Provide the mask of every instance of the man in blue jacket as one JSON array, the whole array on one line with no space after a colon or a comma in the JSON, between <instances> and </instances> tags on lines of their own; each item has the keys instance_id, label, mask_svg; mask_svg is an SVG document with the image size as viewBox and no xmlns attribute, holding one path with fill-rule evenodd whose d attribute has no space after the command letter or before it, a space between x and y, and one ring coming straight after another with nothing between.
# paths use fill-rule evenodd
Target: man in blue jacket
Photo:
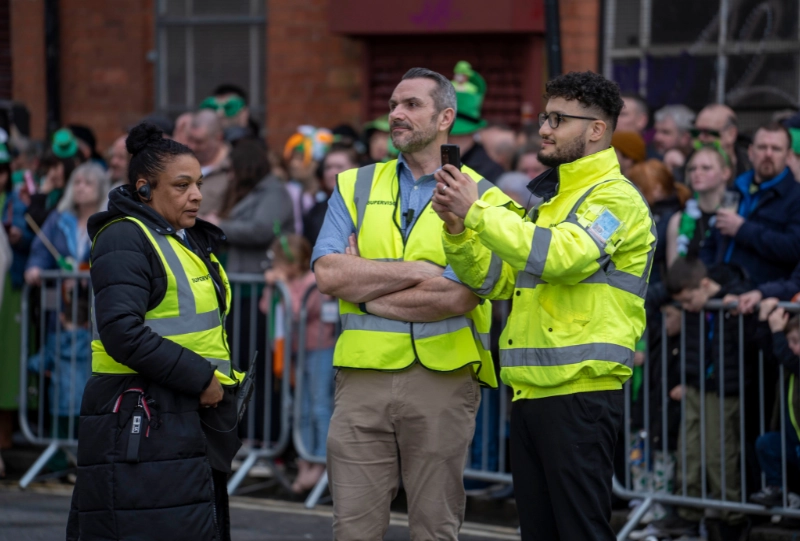
<instances>
[{"instance_id":1,"label":"man in blue jacket","mask_svg":"<svg viewBox=\"0 0 800 541\"><path fill-rule=\"evenodd\" d=\"M742 195L738 213L724 209L718 210L716 225L722 235L718 255L720 262L739 265L745 269L756 286L769 282L788 278L800 259L800 187L787 165L791 144L791 138L788 132L782 125L775 123L757 129L748 155L754 166L753 170L744 173L735 180L734 189Z\"/></svg>"}]
</instances>

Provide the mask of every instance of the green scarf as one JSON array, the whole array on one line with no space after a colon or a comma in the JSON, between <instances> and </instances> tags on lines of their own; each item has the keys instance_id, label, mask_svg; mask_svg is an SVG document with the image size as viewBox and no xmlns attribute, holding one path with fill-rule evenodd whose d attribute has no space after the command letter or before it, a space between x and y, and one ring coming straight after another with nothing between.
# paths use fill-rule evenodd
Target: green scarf
<instances>
[{"instance_id":1,"label":"green scarf","mask_svg":"<svg viewBox=\"0 0 800 541\"><path fill-rule=\"evenodd\" d=\"M687 257L689 247L697 231L697 223L702 217L702 212L698 204L699 194L695 193L693 198L687 201L684 210L681 215L678 232L677 243L677 253L679 257ZM704 233L707 238L710 234L710 230Z\"/></svg>"}]
</instances>

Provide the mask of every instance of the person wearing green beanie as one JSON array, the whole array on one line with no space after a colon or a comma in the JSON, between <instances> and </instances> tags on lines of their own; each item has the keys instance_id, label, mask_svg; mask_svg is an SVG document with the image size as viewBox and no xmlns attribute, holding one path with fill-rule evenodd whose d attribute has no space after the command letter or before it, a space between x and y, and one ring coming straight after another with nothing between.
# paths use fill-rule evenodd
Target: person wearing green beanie
<instances>
[{"instance_id":1,"label":"person wearing green beanie","mask_svg":"<svg viewBox=\"0 0 800 541\"><path fill-rule=\"evenodd\" d=\"M66 187L68 181L74 169L85 160L79 150L78 141L69 129L63 128L56 131L52 137L50 147L41 161L40 167L43 176L37 194L31 194L31 201L28 211L36 224L40 226L44 223L49 214L59 203Z\"/></svg>"},{"instance_id":2,"label":"person wearing green beanie","mask_svg":"<svg viewBox=\"0 0 800 541\"><path fill-rule=\"evenodd\" d=\"M388 149L390 142L390 127L388 119L388 115L384 115L364 125L363 139L368 149L369 160L375 163L384 162L389 154Z\"/></svg>"},{"instance_id":3,"label":"person wearing green beanie","mask_svg":"<svg viewBox=\"0 0 800 541\"><path fill-rule=\"evenodd\" d=\"M491 182L495 182L504 171L503 167L492 160L479 140L479 131L486 127L489 123L481 117L482 106L487 89L486 83L482 76L466 61L459 61L454 68L455 76L453 83L456 90L457 106L456 118L448 142L460 146L462 163L473 169Z\"/></svg>"}]
</instances>

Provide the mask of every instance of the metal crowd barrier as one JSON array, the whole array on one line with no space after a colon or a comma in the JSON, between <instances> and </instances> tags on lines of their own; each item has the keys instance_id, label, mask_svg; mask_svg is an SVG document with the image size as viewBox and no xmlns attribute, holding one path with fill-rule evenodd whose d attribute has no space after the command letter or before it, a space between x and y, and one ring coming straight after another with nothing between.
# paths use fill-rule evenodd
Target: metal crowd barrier
<instances>
[{"instance_id":1,"label":"metal crowd barrier","mask_svg":"<svg viewBox=\"0 0 800 541\"><path fill-rule=\"evenodd\" d=\"M82 387L78 382L89 379L91 371L91 319L89 311L94 304L89 272L41 271L42 288L25 287L22 297L21 316L21 354L19 419L22 433L31 444L45 446L45 450L20 480L21 489L27 487L59 451L64 451L74 465L78 440L78 425ZM284 377L276 388L273 373L273 353L274 327L268 317L263 329L264 343L259 343L257 330L259 289L263 284L263 276L259 274L229 274L233 297L231 314L233 329L230 336L232 361L246 370L256 351L260 351L257 381L263 383L256 388L248 412L240 424L240 435L244 444L237 455L242 463L227 485L232 494L259 460L266 461L279 481L289 486L272 460L284 452L290 443L291 431L291 385L292 359L291 351L292 313L290 293L284 284L277 284L275 291L284 306L282 325L287 337L283 360ZM38 307L38 378L32 378L29 366L32 311ZM242 343L244 308L248 309L247 344ZM61 382L68 378L67 409L62 411L61 405L64 401ZM280 393L276 428L273 418L273 403L276 391ZM69 339L68 364L63 363L62 338ZM62 476L75 470L65 470L39 477ZM38 289L40 298L31 301L32 292ZM243 290L250 293L249 302L244 302ZM35 403L30 403L29 393L36 396ZM84 333L82 343L78 335Z\"/></svg>"},{"instance_id":2,"label":"metal crowd barrier","mask_svg":"<svg viewBox=\"0 0 800 541\"><path fill-rule=\"evenodd\" d=\"M766 434L767 415L771 417L772 404L765 404L765 393L777 383L764 374L770 372L771 352L758 348L758 382L746 381L745 336L745 315L733 315L730 311L736 304L723 305L722 301L710 301L699 314L699 349L700 494L690 495L687 489L687 427L685 421L687 414L686 392L680 399L680 444L676 452L680 468L675 468L676 490L671 492L653 489L654 450L650 442L652 417L650 355L645 358L642 391L643 425L634 427L631 420L631 382L625 385L624 439L625 467L624 479L613 481L614 492L618 497L629 500L636 499L642 501L631 513L628 521L618 535L618 541L625 541L655 503L676 507L759 515L777 515L783 517L800 518L800 508L790 508L787 499L789 492L786 453L786 383L784 365L778 366L778 401L780 409L781 458L783 506L769 508L748 502L749 496L765 487L765 475L761 473L761 482L754 487L748 483L748 473L755 473L755 468L747 466L754 464L755 437ZM724 359L708 359L705 337L713 330L706 328L706 314L712 314L724 323L714 327L718 334L709 338L718 341L721 356L725 354L725 317L738 318L738 394L732 397L739 399L738 420L738 462L736 479L740 486L740 497L734 501L727 498L726 490L732 480L726 477L726 420L724 402L725 394ZM661 441L660 456L662 460L669 460L669 404L667 318L664 314L661 331ZM638 489L632 485L631 433L644 430L639 471L649 472L646 490ZM719 441L709 441L706 426L707 391L717 393L719 400ZM680 383L685 390L687 382L686 312L681 311L681 327L679 351ZM711 497L708 485L708 457L710 453L720 453L719 496ZM744 414L758 407L758 430L756 435L752 426L746 426ZM717 373L718 388L707 388L705 375L712 362ZM800 313L800 304L780 303L781 307L794 314ZM751 398L757 384L757 403L746 402L747 397ZM678 484L678 472L682 481ZM758 317L758 309L753 317Z\"/></svg>"},{"instance_id":3,"label":"metal crowd barrier","mask_svg":"<svg viewBox=\"0 0 800 541\"><path fill-rule=\"evenodd\" d=\"M19 417L23 435L31 444L44 446L45 450L21 480L20 487L26 488L34 479L62 475L73 470L37 477L53 457L62 449L75 464L80 406L77 382L91 376L91 356L88 341L81 352L75 336L80 332L91 333L90 313L79 317L79 305L85 311L94 305L89 272L42 271L42 288L25 287L22 298L22 336ZM240 434L243 444L237 456L238 467L228 483L229 492L246 493L263 488L263 483L241 486L258 462L266 463L275 479L288 488L291 484L274 462L293 442L299 457L313 463L325 464L325 456L315 456L309 452L299 430L291 430L300 426L303 396L308 391L303 369L307 359L305 336L308 316L307 301L316 290L315 285L306 292L300 310L296 364L293 371L293 338L292 300L286 285L277 283L273 291L283 306L282 324L284 337L283 356L283 376L277 384L273 373L275 326L270 317L259 317L258 301L264 284L262 274L229 274L232 292L232 306L228 319L232 361L246 371L258 351L258 384L249 408L240 425ZM511 484L511 475L506 470L507 427L509 396L505 387L501 387L499 396L486 388L482 392L482 407L477 421L476 436L480 434L480 466L465 470L465 478L505 484ZM61 357L62 336L72 335L69 364L57 363L51 368L39 362L37 378L28 369L29 359L34 352L29 347L32 313L38 307L38 349L43 356L49 340L55 341L54 356ZM69 409L62 416L51 413L62 398L60 385L54 385L51 393L46 382L58 382L69 377ZM327 487L326 474L305 501L308 508L316 505ZM495 466L490 468L490 448L496 449ZM497 414L487 406L493 399L497 404ZM32 292L39 290L39 299L32 299ZM29 389L38 398L29 401ZM507 305L502 313L502 321L507 317ZM65 298L81 300L67 304ZM473 448L468 463L472 463Z\"/></svg>"},{"instance_id":4,"label":"metal crowd barrier","mask_svg":"<svg viewBox=\"0 0 800 541\"><path fill-rule=\"evenodd\" d=\"M289 445L291 436L291 393L292 353L291 345L292 329L292 302L290 293L284 283L277 283L273 291L284 305L282 322L285 339L283 354L283 376L280 382L278 438L272 442L273 426L273 411L276 388L273 371L275 334L277 321L272 321L270 317L265 317L264 343L258 344L258 305L261 289L264 285L263 274L228 274L232 290L232 308L228 318L232 318L233 330L228 336L232 343L231 356L234 363L245 369L245 364L256 358L256 351L264 352L263 357L258 356L257 381L263 377L263 385L257 386L239 430L243 445L236 457L243 461L227 484L229 494L250 492L262 488L264 484L256 484L243 489L238 488L259 460L265 462L277 480L287 488L291 485L274 462L275 458L281 455ZM242 344L243 316L245 304L248 312L247 344ZM249 302L244 302L244 291L249 292ZM257 422L259 414L263 416L262 423Z\"/></svg>"},{"instance_id":5,"label":"metal crowd barrier","mask_svg":"<svg viewBox=\"0 0 800 541\"><path fill-rule=\"evenodd\" d=\"M650 356L643 365L642 405L643 425L632 426L631 383L625 384L624 440L625 478L614 479L614 493L621 498L642 500L617 538L624 541L654 504L742 513L800 518L800 509L788 506L789 484L786 451L786 376L783 364L777 368L780 415L783 505L773 509L747 502L749 495L764 487L764 474L755 488L748 481L748 458L752 459L754 438L766 433L767 416L773 404L765 404L765 395L776 382L770 378L770 352L759 351L757 382L746 381L745 317L738 316L738 466L736 475L741 493L735 502L726 497L725 453L724 362L708 358L706 350L706 314L713 314L723 322L732 307L713 300L699 315L699 401L701 490L699 495L689 495L685 481L679 491L654 490L652 478L655 452L650 438L653 419ZM91 366L90 351L79 351L79 334L91 332L85 310L93 304L88 272L43 271L39 299L31 300L32 288L26 286L22 298L22 336L20 386L20 423L23 436L32 443L46 448L19 483L22 488L28 486L60 449L74 460L77 443L79 404L77 393ZM231 359L245 369L258 350L264 353L258 359L259 384L239 432L244 444L238 456L242 462L227 486L230 493L261 488L257 484L240 489L242 483L259 460L267 462L279 483L290 485L274 462L293 442L298 455L309 462L325 464L325 457L311 454L299 431L291 429L300 426L303 394L309 392L303 371L307 358L305 338L308 314L307 304L316 287L307 290L300 309L297 367L293 373L293 336L292 298L286 286L279 282L273 290L283 305L282 324L285 341L283 352L283 375L277 385L273 371L276 318L265 317L259 332L258 302L264 278L257 274L230 274L232 293ZM497 394L485 389L475 434L480 434L480 466L465 469L464 478L511 485L512 480L506 464L507 430L509 394L503 385ZM662 322L660 402L661 406L661 459L669 461L669 410L667 317ZM717 392L720 400L719 441L708 441L706 421L706 391ZM720 497L711 497L707 481L709 452L721 454ZM38 379L29 370L32 310L38 309ZM681 479L687 479L687 425L681 421L680 469ZM686 388L687 332L680 332L680 383ZM637 472L633 472L631 433L644 432ZM305 502L308 507L316 505L327 487L327 477L323 477ZM719 388L708 389L704 375L712 362L718 371ZM758 431L746 426L744 413L758 407ZM647 476L647 488L634 488L632 480L637 473ZM498 303L499 325L505 324L508 306ZM725 351L725 324L714 338ZM685 392L680 402L680 419L686 420L687 406ZM800 304L780 303L790 313L800 313ZM745 390L757 388L757 403L751 403L753 396ZM487 405L497 396L495 415ZM681 329L686 329L686 314L681 312ZM29 403L28 392L38 396L35 404ZM45 363L48 354L56 359L54 363ZM476 450L471 447L469 465ZM64 388L69 396L64 401Z\"/></svg>"},{"instance_id":6,"label":"metal crowd barrier","mask_svg":"<svg viewBox=\"0 0 800 541\"><path fill-rule=\"evenodd\" d=\"M91 333L88 321L79 321L79 309L81 298L85 298L87 314L92 300L88 272L41 271L42 282L39 299L38 381L35 389L30 388L33 384L28 371L31 312L31 287L26 285L22 294L21 319L21 353L19 421L22 433L29 442L47 447L20 480L20 488L26 488L56 454L61 451L74 460L77 447L77 428L79 412L79 400L76 396L79 379L86 379L91 368L86 362L87 352L78 350L78 334ZM61 409L63 397L59 382L68 377L67 415ZM61 361L62 337L67 338L69 350L69 364L65 367ZM28 418L29 409L36 409L36 421L32 424ZM37 404L32 408L28 396L29 391L37 396ZM61 314L70 321L66 326L61 322ZM48 368L50 355L54 356L52 369ZM49 379L52 383L52 390L46 384Z\"/></svg>"}]
</instances>

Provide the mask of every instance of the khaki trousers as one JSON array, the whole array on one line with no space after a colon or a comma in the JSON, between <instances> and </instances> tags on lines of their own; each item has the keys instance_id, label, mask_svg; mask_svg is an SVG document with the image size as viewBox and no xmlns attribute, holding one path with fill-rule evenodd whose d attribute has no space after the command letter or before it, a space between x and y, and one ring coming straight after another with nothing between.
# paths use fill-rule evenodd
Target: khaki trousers
<instances>
[{"instance_id":1,"label":"khaki trousers","mask_svg":"<svg viewBox=\"0 0 800 541\"><path fill-rule=\"evenodd\" d=\"M738 396L724 397L722 401L725 437L725 454L723 459L721 450L720 411L720 399L718 393L706 391L704 402L707 496L712 499L721 499L722 477L722 465L725 465L725 500L740 503L740 432L739 427L740 401ZM679 480L677 494L682 494L683 484L685 481L688 496L702 497L702 457L701 448L700 401L701 395L698 389L687 386L685 395L686 405L686 480L681 479L683 470L682 459L683 430L679 435L677 476ZM704 516L703 511L693 508L679 508L679 515L688 520L699 521ZM726 522L735 522L742 518L742 514L724 511L720 515Z\"/></svg>"},{"instance_id":2,"label":"khaki trousers","mask_svg":"<svg viewBox=\"0 0 800 541\"><path fill-rule=\"evenodd\" d=\"M327 461L329 481L334 504L334 537L336 541L378 541L383 539L389 526L390 506L398 491L401 477L408 499L408 512L411 540L456 540L464 516L466 499L462 477L469 445L474 434L476 413L480 400L480 390L470 367L448 373L432 372L415 363L411 368L399 372L341 369L337 371L334 409L327 442Z\"/></svg>"}]
</instances>

